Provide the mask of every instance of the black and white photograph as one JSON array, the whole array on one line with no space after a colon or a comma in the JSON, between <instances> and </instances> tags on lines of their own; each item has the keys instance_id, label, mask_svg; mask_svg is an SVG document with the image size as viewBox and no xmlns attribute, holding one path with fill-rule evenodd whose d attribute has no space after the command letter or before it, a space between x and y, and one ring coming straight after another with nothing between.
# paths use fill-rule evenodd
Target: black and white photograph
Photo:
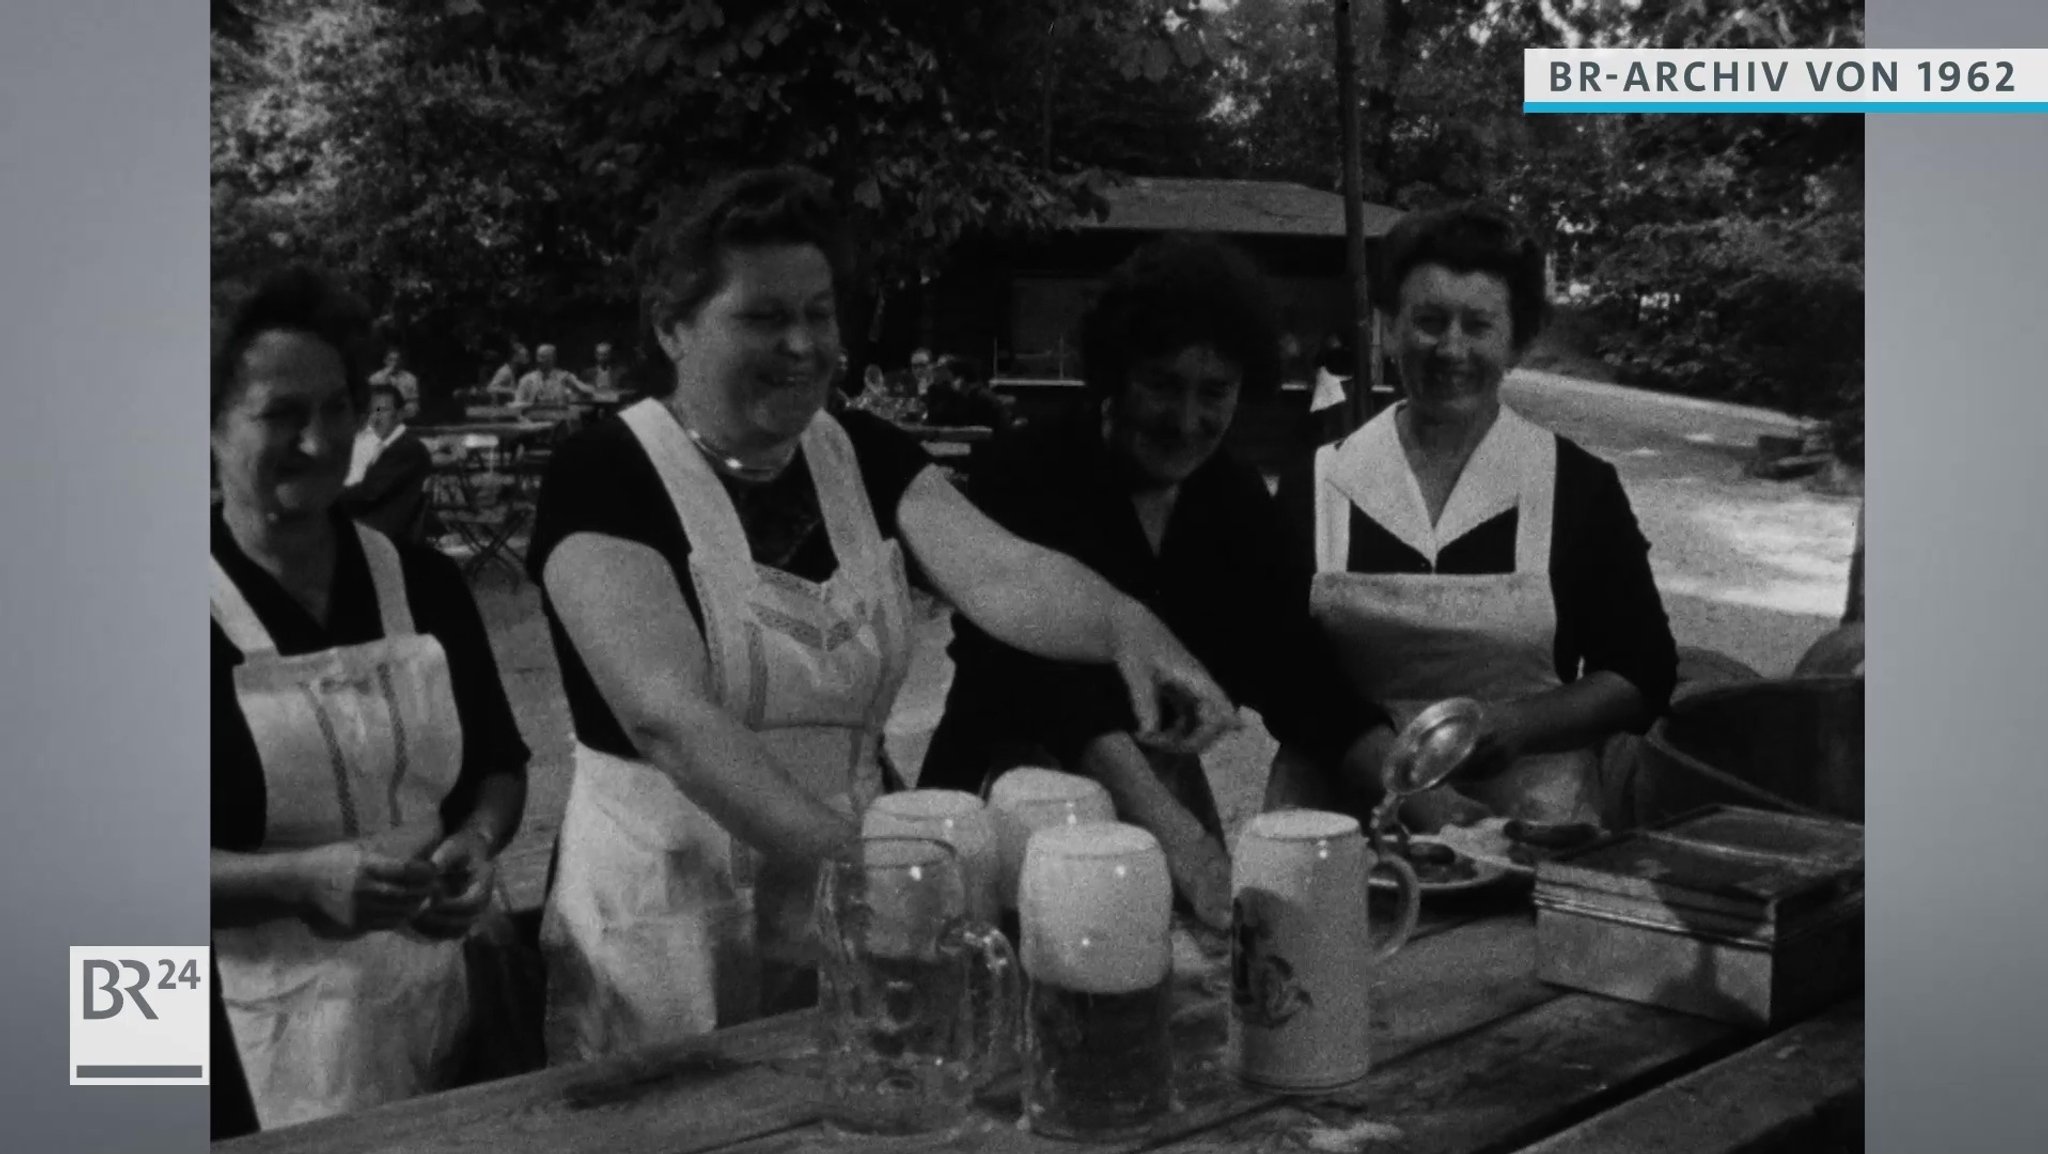
<instances>
[{"instance_id":1,"label":"black and white photograph","mask_svg":"<svg viewBox=\"0 0 2048 1154\"><path fill-rule=\"evenodd\" d=\"M1526 49L1862 49L1860 0L210 0L212 1141L220 1151L1219 1150L1356 1152L1861 1151L1864 1147L1865 115L1524 111Z\"/></svg>"}]
</instances>

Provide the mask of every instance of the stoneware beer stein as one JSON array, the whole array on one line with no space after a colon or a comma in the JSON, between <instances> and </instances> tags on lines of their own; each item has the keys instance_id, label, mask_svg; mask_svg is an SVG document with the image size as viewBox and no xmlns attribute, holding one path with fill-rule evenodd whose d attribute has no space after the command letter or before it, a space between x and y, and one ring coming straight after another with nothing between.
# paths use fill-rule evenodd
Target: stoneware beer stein
<instances>
[{"instance_id":1,"label":"stoneware beer stein","mask_svg":"<svg viewBox=\"0 0 2048 1154\"><path fill-rule=\"evenodd\" d=\"M1170 1043L1171 913L1172 889L1162 848L1148 831L1117 822L1048 827L1030 835L1020 881L1021 954L1026 976L1024 1115L1032 1131L1054 1137L1105 1140L1140 1134L1173 1106L1173 1067Z\"/></svg>"},{"instance_id":2,"label":"stoneware beer stein","mask_svg":"<svg viewBox=\"0 0 2048 1154\"><path fill-rule=\"evenodd\" d=\"M992 927L969 918L963 872L952 848L935 839L863 838L857 849L821 868L816 906L821 947L819 1035L824 1089L823 1116L828 1128L840 1134L955 1135L964 1128L972 1095L996 1067L995 1054L1015 1044L1008 1023L1014 1019L1019 990L1018 968L1009 942Z\"/></svg>"},{"instance_id":3,"label":"stoneware beer stein","mask_svg":"<svg viewBox=\"0 0 2048 1154\"><path fill-rule=\"evenodd\" d=\"M863 817L862 837L915 837L939 839L951 846L959 857L967 885L969 917L987 924L996 924L1003 903L999 900L1000 858L994 822L981 798L969 792L946 790L912 790L878 796Z\"/></svg>"},{"instance_id":4,"label":"stoneware beer stein","mask_svg":"<svg viewBox=\"0 0 2048 1154\"><path fill-rule=\"evenodd\" d=\"M1363 1079L1369 1070L1371 1019L1367 997L1374 967L1403 946L1417 921L1419 889L1408 863L1393 855L1375 860L1355 817L1306 809L1259 814L1245 826L1233 858L1233 898L1231 1051L1236 1072L1243 1081L1274 1092L1309 1093L1328 1091ZM1368 918L1368 874L1377 868L1391 871L1398 883L1400 905L1394 928L1376 948L1371 941Z\"/></svg>"},{"instance_id":5,"label":"stoneware beer stein","mask_svg":"<svg viewBox=\"0 0 2048 1154\"><path fill-rule=\"evenodd\" d=\"M1116 821L1114 806L1106 789L1089 778L1044 768L1022 766L1000 775L990 786L988 806L998 833L1000 863L999 900L1005 910L1019 909L1018 882L1028 840L1036 831L1058 825Z\"/></svg>"}]
</instances>

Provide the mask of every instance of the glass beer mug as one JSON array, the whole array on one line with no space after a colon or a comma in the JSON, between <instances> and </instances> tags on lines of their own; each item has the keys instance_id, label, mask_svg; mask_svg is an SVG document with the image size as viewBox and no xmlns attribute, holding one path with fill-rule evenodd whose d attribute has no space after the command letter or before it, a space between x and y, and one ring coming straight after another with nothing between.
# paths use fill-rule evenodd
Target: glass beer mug
<instances>
[{"instance_id":1,"label":"glass beer mug","mask_svg":"<svg viewBox=\"0 0 2048 1154\"><path fill-rule=\"evenodd\" d=\"M872 837L820 870L816 911L824 960L820 974L820 1042L824 1088L823 1117L829 1128L842 1133L907 1135L959 1130L967 1120L970 1098L995 1067L995 1056L1013 1042L1006 1024L1014 1017L1018 991L1017 966L1009 942L990 926L970 918L963 871L952 847L933 839ZM970 993L973 986L991 991L985 1006Z\"/></svg>"},{"instance_id":2,"label":"glass beer mug","mask_svg":"<svg viewBox=\"0 0 2048 1154\"><path fill-rule=\"evenodd\" d=\"M881 795L873 801L863 818L862 833L865 838L896 837L930 838L948 843L958 855L967 887L969 917L988 924L996 924L1003 903L999 900L1000 858L995 825L980 796L962 791L931 789L917 789Z\"/></svg>"},{"instance_id":3,"label":"glass beer mug","mask_svg":"<svg viewBox=\"0 0 2048 1154\"><path fill-rule=\"evenodd\" d=\"M1139 1134L1172 1106L1174 1072L1169 1038L1171 958L1170 928L1172 889L1163 852L1150 832L1118 822L1049 827L1030 836L1020 879L1021 954L1027 978L1024 1108L1032 1131L1061 1138L1107 1139Z\"/></svg>"}]
</instances>

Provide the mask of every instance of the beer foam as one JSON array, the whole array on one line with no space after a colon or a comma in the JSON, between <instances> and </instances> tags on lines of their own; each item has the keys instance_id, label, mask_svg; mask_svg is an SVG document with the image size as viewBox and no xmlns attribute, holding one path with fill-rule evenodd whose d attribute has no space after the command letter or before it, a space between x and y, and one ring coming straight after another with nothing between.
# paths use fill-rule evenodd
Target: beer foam
<instances>
[{"instance_id":1,"label":"beer foam","mask_svg":"<svg viewBox=\"0 0 2048 1154\"><path fill-rule=\"evenodd\" d=\"M1347 837L1361 833L1361 827L1355 818L1341 813L1303 809L1296 809L1263 813L1252 818L1245 828L1244 836L1286 841L1320 840Z\"/></svg>"},{"instance_id":2,"label":"beer foam","mask_svg":"<svg viewBox=\"0 0 2048 1154\"><path fill-rule=\"evenodd\" d=\"M1116 823L1096 822L1041 830L1031 835L1019 887L1022 962L1031 979L1082 993L1117 994L1145 990L1164 979L1171 966L1170 927L1172 889L1163 854L1152 835L1137 827Z\"/></svg>"},{"instance_id":3,"label":"beer foam","mask_svg":"<svg viewBox=\"0 0 2048 1154\"><path fill-rule=\"evenodd\" d=\"M1029 838L1035 831L1057 825L1088 821L1112 821L1116 817L1113 805L1105 788L1087 777L1037 767L1021 767L1002 774L991 786L988 806L998 838L1000 859L999 893L1004 906L1014 906L1018 899L1018 883Z\"/></svg>"},{"instance_id":4,"label":"beer foam","mask_svg":"<svg viewBox=\"0 0 2048 1154\"><path fill-rule=\"evenodd\" d=\"M1107 795L1100 784L1087 777L1046 768L1025 766L1013 769L1000 775L991 786L989 805L1000 808L1010 804L1064 800L1080 800L1098 794Z\"/></svg>"},{"instance_id":5,"label":"beer foam","mask_svg":"<svg viewBox=\"0 0 2048 1154\"><path fill-rule=\"evenodd\" d=\"M869 817L878 814L916 821L956 817L982 811L985 805L977 795L959 790L917 789L879 796L870 804Z\"/></svg>"}]
</instances>

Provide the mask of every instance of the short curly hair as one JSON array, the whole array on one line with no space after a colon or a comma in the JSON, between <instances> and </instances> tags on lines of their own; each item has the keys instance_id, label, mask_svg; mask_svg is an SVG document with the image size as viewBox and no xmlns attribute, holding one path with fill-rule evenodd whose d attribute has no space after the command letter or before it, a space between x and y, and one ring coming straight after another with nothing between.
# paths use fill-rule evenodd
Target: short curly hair
<instances>
[{"instance_id":1,"label":"short curly hair","mask_svg":"<svg viewBox=\"0 0 2048 1154\"><path fill-rule=\"evenodd\" d=\"M1384 241L1381 275L1373 279L1372 294L1375 307L1390 317L1399 312L1402 285L1418 267L1435 264L1460 274L1485 273L1499 277L1508 290L1512 341L1517 349L1526 349L1540 333L1548 316L1546 257L1543 247L1507 213L1488 205L1470 204L1407 215L1388 232Z\"/></svg>"},{"instance_id":2,"label":"short curly hair","mask_svg":"<svg viewBox=\"0 0 2048 1154\"><path fill-rule=\"evenodd\" d=\"M211 366L210 419L216 419L239 396L244 358L257 339L270 331L305 334L334 348L342 359L350 398L358 412L366 408L372 329L370 311L364 303L327 272L306 266L290 266L266 276L249 295L234 306L215 345Z\"/></svg>"},{"instance_id":3,"label":"short curly hair","mask_svg":"<svg viewBox=\"0 0 2048 1154\"><path fill-rule=\"evenodd\" d=\"M1085 384L1091 396L1105 399L1123 390L1136 363L1196 346L1208 346L1242 370L1241 393L1256 396L1276 390L1281 376L1280 328L1267 281L1249 257L1228 243L1211 236L1179 236L1152 242L1137 250L1116 268L1081 320L1079 335Z\"/></svg>"},{"instance_id":4,"label":"short curly hair","mask_svg":"<svg viewBox=\"0 0 2048 1154\"><path fill-rule=\"evenodd\" d=\"M828 260L836 292L844 294L854 261L851 232L832 195L830 183L812 170L796 166L742 170L670 199L641 238L634 252L635 269L641 284L643 332L651 334L694 316L704 303L721 290L727 277L726 254L732 250L789 244L816 246ZM648 391L661 396L673 389L673 379L662 373L663 380L645 379Z\"/></svg>"}]
</instances>

